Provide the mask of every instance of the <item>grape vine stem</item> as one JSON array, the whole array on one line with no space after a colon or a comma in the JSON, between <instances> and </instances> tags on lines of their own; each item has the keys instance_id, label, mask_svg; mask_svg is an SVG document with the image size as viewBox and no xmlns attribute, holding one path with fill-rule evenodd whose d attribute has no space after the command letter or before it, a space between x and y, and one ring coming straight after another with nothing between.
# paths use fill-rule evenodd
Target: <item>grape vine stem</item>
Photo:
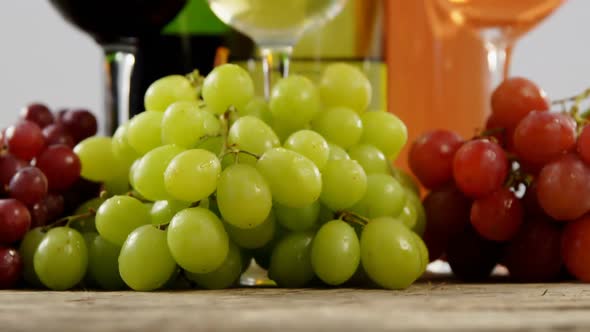
<instances>
[{"instance_id":1,"label":"grape vine stem","mask_svg":"<svg viewBox=\"0 0 590 332\"><path fill-rule=\"evenodd\" d=\"M86 212L81 214L75 215L70 216L59 219L47 225L43 226L43 231L45 232L52 228L62 224L65 223L66 228L67 227L73 222L82 219L94 216L96 215L96 210L91 208Z\"/></svg>"}]
</instances>

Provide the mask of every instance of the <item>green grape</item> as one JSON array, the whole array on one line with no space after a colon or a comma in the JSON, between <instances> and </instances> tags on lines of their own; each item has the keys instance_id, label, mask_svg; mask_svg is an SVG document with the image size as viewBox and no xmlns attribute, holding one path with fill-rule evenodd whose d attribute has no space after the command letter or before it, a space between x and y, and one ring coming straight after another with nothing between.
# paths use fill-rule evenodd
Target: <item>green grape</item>
<instances>
[{"instance_id":1,"label":"green grape","mask_svg":"<svg viewBox=\"0 0 590 332\"><path fill-rule=\"evenodd\" d=\"M322 179L318 168L312 161L298 153L282 148L274 148L264 153L257 163L257 168L267 181L271 189L273 199L286 206L293 207L304 207L311 204L318 199L322 190Z\"/></svg>"},{"instance_id":2,"label":"green grape","mask_svg":"<svg viewBox=\"0 0 590 332\"><path fill-rule=\"evenodd\" d=\"M368 144L359 144L351 147L348 151L350 158L356 160L363 168L367 174L391 174L391 167L388 161L383 153L378 149L372 145Z\"/></svg>"},{"instance_id":3,"label":"green grape","mask_svg":"<svg viewBox=\"0 0 590 332\"><path fill-rule=\"evenodd\" d=\"M229 250L227 256L221 266L212 272L201 274L197 274L189 272L186 273L187 278L197 284L197 285L207 289L223 289L228 288L236 284L240 277L242 272L242 265L243 267L242 256L240 250L234 243L230 242L229 245Z\"/></svg>"},{"instance_id":4,"label":"green grape","mask_svg":"<svg viewBox=\"0 0 590 332\"><path fill-rule=\"evenodd\" d=\"M313 279L314 275L311 260L311 247L313 236L313 232L299 232L289 234L277 243L270 258L269 274L269 278L276 282L279 287L303 287Z\"/></svg>"},{"instance_id":5,"label":"green grape","mask_svg":"<svg viewBox=\"0 0 590 332\"><path fill-rule=\"evenodd\" d=\"M327 140L344 148L348 148L358 143L359 142L363 131L363 127L361 119L357 113L351 109L343 107L337 107L322 111L321 111L312 122L312 128L320 134Z\"/></svg>"},{"instance_id":6,"label":"green grape","mask_svg":"<svg viewBox=\"0 0 590 332\"><path fill-rule=\"evenodd\" d=\"M398 219L405 225L419 235L422 236L424 232L426 225L426 213L418 195L417 195L411 191L406 189L406 202L404 206L396 218ZM394 217L397 215L393 215Z\"/></svg>"},{"instance_id":7,"label":"green grape","mask_svg":"<svg viewBox=\"0 0 590 332\"><path fill-rule=\"evenodd\" d=\"M144 97L144 106L147 111L153 111L164 112L170 104L180 101L193 101L197 100L197 92L195 88L186 77L179 75L170 75L157 80L150 85L147 90Z\"/></svg>"},{"instance_id":8,"label":"green grape","mask_svg":"<svg viewBox=\"0 0 590 332\"><path fill-rule=\"evenodd\" d=\"M305 231L314 228L317 224L320 212L320 205L318 200L307 206L299 208L292 208L276 202L273 208L278 222L287 229L293 231Z\"/></svg>"},{"instance_id":9,"label":"green grape","mask_svg":"<svg viewBox=\"0 0 590 332\"><path fill-rule=\"evenodd\" d=\"M108 180L104 181L103 186L108 195L119 195L128 193L130 191L129 176L130 168L128 167L126 168L119 168L118 174L114 177Z\"/></svg>"},{"instance_id":10,"label":"green grape","mask_svg":"<svg viewBox=\"0 0 590 332\"><path fill-rule=\"evenodd\" d=\"M53 290L64 290L72 288L82 280L86 272L88 261L88 254L86 245L84 239L80 233L75 230L68 227L56 227L47 232L42 240L39 244L33 258L35 272L43 284L47 287Z\"/></svg>"},{"instance_id":11,"label":"green grape","mask_svg":"<svg viewBox=\"0 0 590 332\"><path fill-rule=\"evenodd\" d=\"M383 152L387 158L394 161L407 141L407 129L404 123L397 117L391 113L380 111L374 111L372 112L367 112L361 116L364 130L361 138L361 142L373 145Z\"/></svg>"},{"instance_id":12,"label":"green grape","mask_svg":"<svg viewBox=\"0 0 590 332\"><path fill-rule=\"evenodd\" d=\"M147 208L138 199L128 196L113 196L105 201L99 208L96 214L95 220L98 233L106 240L118 245L122 245L130 233L137 228L143 225L150 223L150 217Z\"/></svg>"},{"instance_id":13,"label":"green grape","mask_svg":"<svg viewBox=\"0 0 590 332\"><path fill-rule=\"evenodd\" d=\"M228 143L241 150L249 152L257 155L261 155L266 151L272 148L280 146L280 141L270 126L269 126L261 120L253 116L245 116L238 119L231 127L228 134ZM239 155L240 161L244 157L253 158L249 156ZM252 164L254 164L256 160L253 160Z\"/></svg>"},{"instance_id":14,"label":"green grape","mask_svg":"<svg viewBox=\"0 0 590 332\"><path fill-rule=\"evenodd\" d=\"M165 172L173 159L184 150L176 145L166 145L156 148L149 152L141 158L139 163L132 172L133 178L131 182L134 189L138 191L142 196L152 201L169 199L172 197L167 190L165 183Z\"/></svg>"},{"instance_id":15,"label":"green grape","mask_svg":"<svg viewBox=\"0 0 590 332\"><path fill-rule=\"evenodd\" d=\"M216 114L223 114L231 105L238 110L243 109L254 96L254 83L246 70L234 64L224 64L213 69L205 79L202 88L202 95L205 102L210 109Z\"/></svg>"},{"instance_id":16,"label":"green grape","mask_svg":"<svg viewBox=\"0 0 590 332\"><path fill-rule=\"evenodd\" d=\"M276 224L276 219L272 209L265 221L261 224L253 228L246 229L237 227L227 223L224 224L226 230L231 240L242 248L249 249L261 248L270 242L273 238L275 234Z\"/></svg>"},{"instance_id":17,"label":"green grape","mask_svg":"<svg viewBox=\"0 0 590 332\"><path fill-rule=\"evenodd\" d=\"M199 201L206 198L215 191L221 170L220 162L216 155L206 150L198 149L192 149L180 153L171 160L164 173L164 182L166 190L172 197L178 200L192 202Z\"/></svg>"},{"instance_id":18,"label":"green grape","mask_svg":"<svg viewBox=\"0 0 590 332\"><path fill-rule=\"evenodd\" d=\"M238 114L240 117L247 116L254 116L260 119L266 123L266 124L271 125L272 123L272 116L269 105L263 97L255 97L242 109L238 109Z\"/></svg>"},{"instance_id":19,"label":"green grape","mask_svg":"<svg viewBox=\"0 0 590 332\"><path fill-rule=\"evenodd\" d=\"M106 199L99 197L91 199L85 202L81 205L75 210L74 215L78 216L85 214L88 216L82 218L78 218L74 221L70 223L70 227L75 229L82 233L91 232L96 232L95 215L99 208L103 203Z\"/></svg>"},{"instance_id":20,"label":"green grape","mask_svg":"<svg viewBox=\"0 0 590 332\"><path fill-rule=\"evenodd\" d=\"M285 124L289 124L289 128L302 128L312 120L320 110L320 101L319 92L313 82L307 78L299 75L291 75L277 82L271 91L270 102L269 104L273 120Z\"/></svg>"},{"instance_id":21,"label":"green grape","mask_svg":"<svg viewBox=\"0 0 590 332\"><path fill-rule=\"evenodd\" d=\"M354 110L359 114L364 112L371 102L372 90L370 82L360 69L344 63L337 63L327 66L322 74L319 85L322 101L328 107L340 106L348 107Z\"/></svg>"},{"instance_id":22,"label":"green grape","mask_svg":"<svg viewBox=\"0 0 590 332\"><path fill-rule=\"evenodd\" d=\"M141 163L141 159L143 158L138 158L140 159L135 160L131 166L129 170L128 179L128 181L131 186L131 187L135 188L135 176L137 172L139 164Z\"/></svg>"},{"instance_id":23,"label":"green grape","mask_svg":"<svg viewBox=\"0 0 590 332\"><path fill-rule=\"evenodd\" d=\"M41 227L37 227L28 231L25 235L23 239L20 244L19 251L22 259L23 265L23 276L28 285L33 287L38 288L43 286L36 273L34 267L34 256L37 249L39 245L44 238L46 234Z\"/></svg>"},{"instance_id":24,"label":"green grape","mask_svg":"<svg viewBox=\"0 0 590 332\"><path fill-rule=\"evenodd\" d=\"M284 144L284 147L290 150L297 152L313 161L320 170L324 167L328 160L330 152L329 146L326 140L319 134L311 130L300 130L288 137Z\"/></svg>"},{"instance_id":25,"label":"green grape","mask_svg":"<svg viewBox=\"0 0 590 332\"><path fill-rule=\"evenodd\" d=\"M330 152L329 153L329 159L327 160L350 160L350 157L346 151L341 147L337 145L332 143L328 143L329 145Z\"/></svg>"},{"instance_id":26,"label":"green grape","mask_svg":"<svg viewBox=\"0 0 590 332\"><path fill-rule=\"evenodd\" d=\"M150 210L151 223L156 226L169 224L169 223L176 213L190 206L190 203L186 202L171 200L163 200L154 202Z\"/></svg>"},{"instance_id":27,"label":"green grape","mask_svg":"<svg viewBox=\"0 0 590 332\"><path fill-rule=\"evenodd\" d=\"M361 261L364 269L370 278L380 286L389 289L402 289L406 288L410 285L421 275L423 262L420 255L420 251L410 230L400 222L390 217L383 217L372 219L363 229L360 241L361 255Z\"/></svg>"},{"instance_id":28,"label":"green grape","mask_svg":"<svg viewBox=\"0 0 590 332\"><path fill-rule=\"evenodd\" d=\"M214 115L201 109L196 101L184 101L174 103L167 108L162 119L162 142L165 144L175 144L184 148L191 148L198 144L203 137L219 135L221 132L221 123Z\"/></svg>"},{"instance_id":29,"label":"green grape","mask_svg":"<svg viewBox=\"0 0 590 332\"><path fill-rule=\"evenodd\" d=\"M396 179L389 175L383 174L371 174L367 176L367 189L365 194L361 200L352 208L353 211L367 218L386 217L396 216L400 214L406 203L406 191Z\"/></svg>"},{"instance_id":30,"label":"green grape","mask_svg":"<svg viewBox=\"0 0 590 332\"><path fill-rule=\"evenodd\" d=\"M151 225L144 225L134 230L125 241L121 249L118 261L119 272L121 277L127 285L134 290L139 291L148 291L155 290L163 286L171 277L177 269L176 263L171 254L167 244L166 231L160 230Z\"/></svg>"},{"instance_id":31,"label":"green grape","mask_svg":"<svg viewBox=\"0 0 590 332\"><path fill-rule=\"evenodd\" d=\"M140 157L140 156L129 144L127 137L127 134L129 123L126 123L119 126L113 135L112 140L112 148L113 154L118 164L124 165L123 168L130 168L134 161Z\"/></svg>"},{"instance_id":32,"label":"green grape","mask_svg":"<svg viewBox=\"0 0 590 332\"><path fill-rule=\"evenodd\" d=\"M418 184L415 180L412 175L401 169L394 167L392 167L392 174L400 183L403 187L413 192L415 195L420 196L420 188Z\"/></svg>"},{"instance_id":33,"label":"green grape","mask_svg":"<svg viewBox=\"0 0 590 332\"><path fill-rule=\"evenodd\" d=\"M242 228L253 228L262 224L266 219L271 211L272 203L272 198L270 189L263 176L259 173L255 167L243 164L235 164L225 169L220 175L217 191L217 202L219 210L224 220L234 226Z\"/></svg>"},{"instance_id":34,"label":"green grape","mask_svg":"<svg viewBox=\"0 0 590 332\"><path fill-rule=\"evenodd\" d=\"M195 145L196 150L197 149L201 149L209 151L217 155L221 152L224 144L224 139L221 135L219 136L207 137L202 139L199 143Z\"/></svg>"},{"instance_id":35,"label":"green grape","mask_svg":"<svg viewBox=\"0 0 590 332\"><path fill-rule=\"evenodd\" d=\"M121 277L119 272L118 259L120 253L121 247L112 243L107 241L95 232L83 234L88 250L88 268L87 275L104 290L118 290L124 288L125 284Z\"/></svg>"},{"instance_id":36,"label":"green grape","mask_svg":"<svg viewBox=\"0 0 590 332\"><path fill-rule=\"evenodd\" d=\"M162 145L161 133L162 131L162 121L164 114L163 112L154 112L146 111L134 116L129 122L127 130L127 140L130 146L140 155L144 155L153 149Z\"/></svg>"},{"instance_id":37,"label":"green grape","mask_svg":"<svg viewBox=\"0 0 590 332\"><path fill-rule=\"evenodd\" d=\"M117 175L117 168L111 166L116 164L116 160L113 154L111 138L108 137L94 136L85 139L75 146L74 151L80 159L81 165L81 176L86 179L97 182L100 182L111 179ZM105 167L107 165L110 167Z\"/></svg>"},{"instance_id":38,"label":"green grape","mask_svg":"<svg viewBox=\"0 0 590 332\"><path fill-rule=\"evenodd\" d=\"M355 160L329 160L322 173L322 189L320 197L320 201L329 208L335 211L350 208L362 199L367 189L367 177L362 167Z\"/></svg>"},{"instance_id":39,"label":"green grape","mask_svg":"<svg viewBox=\"0 0 590 332\"><path fill-rule=\"evenodd\" d=\"M424 242L421 237L417 234L413 232L412 235L419 252L421 261L421 270L420 275L421 275L425 272L430 261L429 257L429 253L427 248Z\"/></svg>"},{"instance_id":40,"label":"green grape","mask_svg":"<svg viewBox=\"0 0 590 332\"><path fill-rule=\"evenodd\" d=\"M207 209L197 207L185 209L181 211L174 216L168 228L167 242L173 257L178 264L184 269L190 272L197 273L208 273L214 271L222 265L229 251L229 240L222 223L217 216Z\"/></svg>"},{"instance_id":41,"label":"green grape","mask_svg":"<svg viewBox=\"0 0 590 332\"><path fill-rule=\"evenodd\" d=\"M345 282L353 276L359 265L360 259L360 246L359 241L354 229L344 221L338 220L332 220L323 225L318 231L313 241L311 249L311 261L314 272L322 281L330 285L339 285Z\"/></svg>"},{"instance_id":42,"label":"green grape","mask_svg":"<svg viewBox=\"0 0 590 332\"><path fill-rule=\"evenodd\" d=\"M270 261L272 253L277 244L286 236L292 234L278 224L276 224L273 238L268 243L261 247L253 249L249 251L254 259L257 265L266 270L268 270L270 265Z\"/></svg>"}]
</instances>

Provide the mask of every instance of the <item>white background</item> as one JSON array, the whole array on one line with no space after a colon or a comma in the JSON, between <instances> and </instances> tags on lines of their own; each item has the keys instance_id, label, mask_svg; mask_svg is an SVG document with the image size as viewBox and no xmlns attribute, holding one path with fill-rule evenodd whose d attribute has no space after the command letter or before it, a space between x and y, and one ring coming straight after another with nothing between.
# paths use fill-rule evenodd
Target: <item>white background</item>
<instances>
[{"instance_id":1,"label":"white background","mask_svg":"<svg viewBox=\"0 0 590 332\"><path fill-rule=\"evenodd\" d=\"M63 21L46 0L2 0L0 4L0 126L5 126L15 120L20 107L32 101L42 101L53 107L70 106L87 107L99 114L102 107L101 50L92 40ZM568 0L565 6L549 19L519 42L515 52L512 73L528 77L539 83L554 98L571 95L590 86L590 43L588 38L590 30L590 0ZM393 1L417 1L413 0L388 0Z\"/></svg>"}]
</instances>

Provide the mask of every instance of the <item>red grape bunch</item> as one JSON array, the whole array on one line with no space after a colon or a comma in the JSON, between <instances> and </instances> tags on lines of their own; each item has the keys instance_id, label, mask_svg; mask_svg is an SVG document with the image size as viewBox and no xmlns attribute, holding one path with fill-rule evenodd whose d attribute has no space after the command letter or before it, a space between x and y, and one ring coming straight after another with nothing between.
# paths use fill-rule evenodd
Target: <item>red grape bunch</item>
<instances>
[{"instance_id":1,"label":"red grape bunch","mask_svg":"<svg viewBox=\"0 0 590 332\"><path fill-rule=\"evenodd\" d=\"M23 260L15 247L23 238L29 229L45 225L59 218L89 196L96 196L97 192L83 192L93 185L80 178L81 166L80 160L73 150L74 144L97 133L97 121L93 114L86 110L64 110L53 114L46 105L35 103L22 109L18 121L1 132L0 169L0 289L14 286L21 277L23 266Z\"/></svg>"},{"instance_id":2,"label":"red grape bunch","mask_svg":"<svg viewBox=\"0 0 590 332\"><path fill-rule=\"evenodd\" d=\"M505 80L494 92L491 99L492 112L487 121L485 132L468 141L452 131L438 130L425 133L414 142L409 155L410 168L425 188L431 190L424 199L427 221L425 236L431 259L446 258L456 276L467 281L487 278L497 263L503 264L508 270L512 279L518 281L553 281L564 275L564 268L577 279L590 283L590 127L583 114L579 114L579 101L584 95L563 102L577 102L569 110L551 111L551 104L542 89L527 79L516 77Z\"/></svg>"}]
</instances>

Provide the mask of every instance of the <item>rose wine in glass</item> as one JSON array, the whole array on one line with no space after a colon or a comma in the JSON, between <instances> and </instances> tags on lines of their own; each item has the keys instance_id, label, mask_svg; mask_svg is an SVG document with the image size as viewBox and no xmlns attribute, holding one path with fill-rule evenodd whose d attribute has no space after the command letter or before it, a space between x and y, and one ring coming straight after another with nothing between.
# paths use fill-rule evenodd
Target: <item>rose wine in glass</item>
<instances>
[{"instance_id":1,"label":"rose wine in glass","mask_svg":"<svg viewBox=\"0 0 590 332\"><path fill-rule=\"evenodd\" d=\"M289 71L289 61L293 47L305 32L336 16L344 6L347 0L291 0L287 1L267 0L208 0L211 9L222 21L252 38L260 49L262 55L264 78L264 92L266 97L270 95L271 77L271 69L274 59L277 58L283 76L287 76Z\"/></svg>"},{"instance_id":2,"label":"rose wine in glass","mask_svg":"<svg viewBox=\"0 0 590 332\"><path fill-rule=\"evenodd\" d=\"M508 76L512 49L518 38L525 34L546 18L565 2L565 0L426 0L437 6L436 10L440 12L456 26L464 26L480 34L488 51L488 56L490 71L495 73L495 86Z\"/></svg>"}]
</instances>

